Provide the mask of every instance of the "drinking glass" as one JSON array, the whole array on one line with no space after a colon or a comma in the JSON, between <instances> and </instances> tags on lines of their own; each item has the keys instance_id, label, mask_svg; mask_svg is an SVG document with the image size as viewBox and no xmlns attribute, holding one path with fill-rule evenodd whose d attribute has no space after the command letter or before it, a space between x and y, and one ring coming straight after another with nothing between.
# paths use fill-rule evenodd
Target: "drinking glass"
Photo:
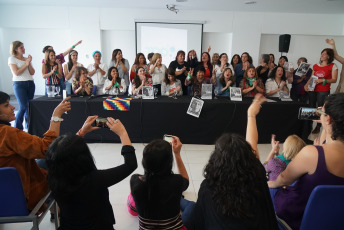
<instances>
[{"instance_id":1,"label":"drinking glass","mask_svg":"<svg viewBox=\"0 0 344 230\"><path fill-rule=\"evenodd\" d=\"M158 88L154 88L154 98L157 98Z\"/></svg>"},{"instance_id":2,"label":"drinking glass","mask_svg":"<svg viewBox=\"0 0 344 230\"><path fill-rule=\"evenodd\" d=\"M55 86L56 94L58 97L60 94L60 86Z\"/></svg>"}]
</instances>

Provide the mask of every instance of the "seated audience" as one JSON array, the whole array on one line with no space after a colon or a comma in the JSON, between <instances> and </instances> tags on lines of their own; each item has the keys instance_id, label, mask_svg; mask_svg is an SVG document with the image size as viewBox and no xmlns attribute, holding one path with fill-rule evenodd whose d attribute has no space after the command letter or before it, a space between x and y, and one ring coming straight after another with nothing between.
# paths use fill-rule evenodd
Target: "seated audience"
<instances>
[{"instance_id":1,"label":"seated audience","mask_svg":"<svg viewBox=\"0 0 344 230\"><path fill-rule=\"evenodd\" d=\"M188 52L187 61L187 62L190 68L196 68L198 66L198 62L197 55L195 50L191 50Z\"/></svg>"},{"instance_id":2,"label":"seated audience","mask_svg":"<svg viewBox=\"0 0 344 230\"><path fill-rule=\"evenodd\" d=\"M130 79L132 81L134 79L136 71L139 67L143 67L146 75L150 74L149 73L149 65L148 65L145 57L143 53L138 53L136 56L134 63L131 68Z\"/></svg>"},{"instance_id":3,"label":"seated audience","mask_svg":"<svg viewBox=\"0 0 344 230\"><path fill-rule=\"evenodd\" d=\"M78 53L76 50L72 50L69 54L69 60L64 66L64 75L66 80L65 83L67 94L72 94L72 84L76 74L76 69L79 67L83 67L83 65L82 64L77 62L78 58Z\"/></svg>"},{"instance_id":4,"label":"seated audience","mask_svg":"<svg viewBox=\"0 0 344 230\"><path fill-rule=\"evenodd\" d=\"M242 62L241 59L241 58L238 54L234 54L231 60L231 63L230 63L233 68L233 70L235 70L237 65L238 64Z\"/></svg>"},{"instance_id":5,"label":"seated audience","mask_svg":"<svg viewBox=\"0 0 344 230\"><path fill-rule=\"evenodd\" d=\"M165 78L161 86L161 95L166 96L176 95L180 96L183 95L180 79L176 79L175 72L173 69L169 68L168 68L165 74Z\"/></svg>"},{"instance_id":6,"label":"seated audience","mask_svg":"<svg viewBox=\"0 0 344 230\"><path fill-rule=\"evenodd\" d=\"M278 229L272 203L266 182L266 177L264 168L258 159L259 155L257 146L258 140L258 136L256 122L256 116L259 112L261 104L264 102L265 98L260 95L257 95L248 110L248 118L246 140L237 134L224 134L216 141L214 150L211 155L203 173L205 178L201 184L198 194L198 198L196 203L193 208L191 218L187 220L182 219L188 230L197 229L205 229L209 230L216 229L259 229L263 230L270 229ZM181 204L182 211L193 203L182 199Z\"/></svg>"},{"instance_id":7,"label":"seated audience","mask_svg":"<svg viewBox=\"0 0 344 230\"><path fill-rule=\"evenodd\" d=\"M135 78L132 81L132 95L137 95L142 94L143 85L144 86L152 86L152 79L146 76L146 73L144 68L142 67L138 67L136 70Z\"/></svg>"},{"instance_id":8,"label":"seated audience","mask_svg":"<svg viewBox=\"0 0 344 230\"><path fill-rule=\"evenodd\" d=\"M48 173L47 180L52 193L59 206L61 221L60 230L70 229L81 230L87 229L92 230L96 230L100 229L105 230L114 230L113 225L116 223L109 197L108 187L109 187L121 181L131 174L137 167L137 162L134 149L125 128L120 121L109 117L106 123L110 130L118 135L122 144L122 149L121 154L124 158L124 164L112 168L99 170L97 169L92 155L85 141L80 137L86 133L79 132L80 136L70 134L58 137L50 146L46 154L46 161L48 169ZM97 119L96 115L88 118L88 130L91 131L100 127L92 127L91 124Z\"/></svg>"},{"instance_id":9,"label":"seated audience","mask_svg":"<svg viewBox=\"0 0 344 230\"><path fill-rule=\"evenodd\" d=\"M42 75L45 80L45 85L48 86L61 86L61 81L63 81L62 74L62 66L60 61L56 59L55 51L48 49L45 53L44 63L42 65ZM45 88L45 95L47 95L47 91Z\"/></svg>"},{"instance_id":10,"label":"seated audience","mask_svg":"<svg viewBox=\"0 0 344 230\"><path fill-rule=\"evenodd\" d=\"M217 90L217 95L219 96L228 97L230 93L230 87L234 85L235 81L233 76L232 69L230 68L225 68L223 71L223 72L216 82L216 85L215 90Z\"/></svg>"},{"instance_id":11,"label":"seated audience","mask_svg":"<svg viewBox=\"0 0 344 230\"><path fill-rule=\"evenodd\" d=\"M293 78L292 87L290 91L290 96L293 101L300 101L306 103L307 103L308 99L308 94L309 93L305 92L304 87L307 82L311 76L312 74L312 70L310 67L307 72L307 73L301 76L295 74L297 73L298 67L293 73ZM302 58L299 58L297 63L300 68L301 61L307 63L307 59L304 57L300 57Z\"/></svg>"},{"instance_id":12,"label":"seated audience","mask_svg":"<svg viewBox=\"0 0 344 230\"><path fill-rule=\"evenodd\" d=\"M185 62L185 52L181 50L177 52L177 54L175 60L170 63L169 68L171 68L176 71L175 72L176 78L181 81L182 85L182 87L183 95L187 95L188 91L187 87L184 83L189 71L190 71L190 67L188 62Z\"/></svg>"},{"instance_id":13,"label":"seated audience","mask_svg":"<svg viewBox=\"0 0 344 230\"><path fill-rule=\"evenodd\" d=\"M88 74L91 78L93 82L93 94L96 95L101 95L103 92L104 83L106 78L106 74L108 70L108 68L106 64L105 63L101 63L101 60L102 56L100 51L94 51L92 57L93 55L94 60L94 64L92 64L88 65Z\"/></svg>"},{"instance_id":14,"label":"seated audience","mask_svg":"<svg viewBox=\"0 0 344 230\"><path fill-rule=\"evenodd\" d=\"M261 93L264 94L265 88L264 90L264 85L262 81L257 75L257 70L253 67L248 67L244 74L244 76L240 84L240 89L241 87L243 97L254 97L257 93Z\"/></svg>"},{"instance_id":15,"label":"seated audience","mask_svg":"<svg viewBox=\"0 0 344 230\"><path fill-rule=\"evenodd\" d=\"M119 49L114 49L112 55L112 59L111 59L109 67L111 67L113 66L117 68L118 72L120 78L125 80L125 84L127 88L126 91L128 91L129 83L130 85L129 76L129 64L128 60L123 58L122 51Z\"/></svg>"},{"instance_id":16,"label":"seated audience","mask_svg":"<svg viewBox=\"0 0 344 230\"><path fill-rule=\"evenodd\" d=\"M271 190L277 216L282 219L293 229L299 229L304 211L310 195L314 188L319 185L344 185L344 157L343 153L344 145L344 93L337 93L327 97L323 107L317 112L321 114L320 120L323 128L326 132L326 143L320 146L315 146L309 145L303 148L289 164L285 170L279 175L275 181L268 181L269 188L282 188L276 191ZM296 181L298 182L293 186L287 186L294 183Z\"/></svg>"},{"instance_id":17,"label":"seated audience","mask_svg":"<svg viewBox=\"0 0 344 230\"><path fill-rule=\"evenodd\" d=\"M103 89L103 93L105 94L114 95L123 94L127 91L126 90L125 80L120 78L116 67L110 67L107 74L107 78L105 81Z\"/></svg>"},{"instance_id":18,"label":"seated audience","mask_svg":"<svg viewBox=\"0 0 344 230\"><path fill-rule=\"evenodd\" d=\"M87 76L88 72L86 68L82 67L78 67L76 71L75 78L73 78L72 88L75 95L83 96L86 95L91 95L92 93L93 87L93 83L92 79Z\"/></svg>"},{"instance_id":19,"label":"seated audience","mask_svg":"<svg viewBox=\"0 0 344 230\"><path fill-rule=\"evenodd\" d=\"M274 68L270 74L270 78L266 81L265 88L266 96L271 97L280 97L280 92L284 92L289 95L289 91L287 86L286 83L285 71L283 67L277 66L279 67Z\"/></svg>"},{"instance_id":20,"label":"seated audience","mask_svg":"<svg viewBox=\"0 0 344 230\"><path fill-rule=\"evenodd\" d=\"M43 138L38 137L11 126L10 122L14 121L16 118L14 111L15 107L10 104L10 95L0 91L0 167L13 167L17 169L20 175L27 203L28 210L32 211L41 198L43 198L49 190L46 180L47 171L39 167L35 160L44 158L46 151L53 140L59 136L61 120L62 122L61 116L72 108L68 97L61 102L53 111L49 129L45 134Z\"/></svg>"},{"instance_id":21,"label":"seated audience","mask_svg":"<svg viewBox=\"0 0 344 230\"><path fill-rule=\"evenodd\" d=\"M192 77L193 73L193 70L190 71L190 75L185 79L185 83L183 83L187 86L191 85L190 94L191 95L200 97L201 95L202 88L202 84L210 84L210 83L209 79L205 79L204 77L205 69L202 67L204 66L200 66L196 68L196 77Z\"/></svg>"},{"instance_id":22,"label":"seated audience","mask_svg":"<svg viewBox=\"0 0 344 230\"><path fill-rule=\"evenodd\" d=\"M157 88L158 90L158 95L161 95L161 85L164 80L165 74L167 69L165 65L163 64L162 63L162 57L160 53L155 53L152 58L152 63L154 63L149 66L149 72L152 77L153 84L154 88Z\"/></svg>"},{"instance_id":23,"label":"seated audience","mask_svg":"<svg viewBox=\"0 0 344 230\"><path fill-rule=\"evenodd\" d=\"M266 80L267 82L269 72L269 68L268 64L270 59L268 54L262 54L261 57L260 62L260 66L259 66L256 68L258 77L262 80L262 81L265 86Z\"/></svg>"},{"instance_id":24,"label":"seated audience","mask_svg":"<svg viewBox=\"0 0 344 230\"><path fill-rule=\"evenodd\" d=\"M241 60L242 62L237 64L235 68L236 86L237 87L239 87L240 83L242 80L244 74L247 68L253 66L252 63L252 59L250 55L246 52L244 52L241 56Z\"/></svg>"},{"instance_id":25,"label":"seated audience","mask_svg":"<svg viewBox=\"0 0 344 230\"><path fill-rule=\"evenodd\" d=\"M164 140L153 140L144 148L143 153L142 165L144 169L144 175L134 174L131 178L130 183L131 193L133 202L129 194L129 204L131 208L130 212L135 216L138 212L140 229L157 229L161 230L174 229L186 230L182 221L182 217L180 209L180 201L182 196L182 192L188 188L189 184L189 178L180 154L182 145L178 137L173 136L171 144ZM174 174L172 171L173 159L174 154L179 174Z\"/></svg>"},{"instance_id":26,"label":"seated audience","mask_svg":"<svg viewBox=\"0 0 344 230\"><path fill-rule=\"evenodd\" d=\"M334 52L334 59L338 61L338 62L342 64L342 70L341 70L339 83L336 89L335 93L344 92L344 57L340 56L337 51L335 44L335 41L332 39L326 39L326 42L331 45Z\"/></svg>"},{"instance_id":27,"label":"seated audience","mask_svg":"<svg viewBox=\"0 0 344 230\"><path fill-rule=\"evenodd\" d=\"M275 141L275 135L272 135L271 143L272 147L271 151L266 160L264 163L264 165L267 175L268 180L275 181L278 176L281 172L283 172L292 159L296 158L295 157L306 144L301 138L296 135L292 135L288 136L283 144L283 153L279 155L279 141Z\"/></svg>"}]
</instances>

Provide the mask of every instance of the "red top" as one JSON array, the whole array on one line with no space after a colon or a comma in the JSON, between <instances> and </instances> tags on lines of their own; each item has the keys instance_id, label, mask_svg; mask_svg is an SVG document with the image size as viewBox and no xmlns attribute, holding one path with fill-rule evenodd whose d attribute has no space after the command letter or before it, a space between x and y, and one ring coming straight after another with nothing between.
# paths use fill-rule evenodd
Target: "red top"
<instances>
[{"instance_id":1,"label":"red top","mask_svg":"<svg viewBox=\"0 0 344 230\"><path fill-rule=\"evenodd\" d=\"M320 79L332 79L332 69L334 65L334 63L332 63L330 64L322 67L316 64L313 67L315 77L316 76ZM330 91L330 83L328 83L324 85L322 83L318 83L315 87L314 92L325 92Z\"/></svg>"}]
</instances>

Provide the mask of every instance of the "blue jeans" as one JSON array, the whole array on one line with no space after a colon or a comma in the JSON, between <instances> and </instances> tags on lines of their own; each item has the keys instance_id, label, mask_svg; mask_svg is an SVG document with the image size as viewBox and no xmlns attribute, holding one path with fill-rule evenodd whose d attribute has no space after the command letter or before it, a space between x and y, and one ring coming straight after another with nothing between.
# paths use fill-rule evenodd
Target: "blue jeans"
<instances>
[{"instance_id":1,"label":"blue jeans","mask_svg":"<svg viewBox=\"0 0 344 230\"><path fill-rule=\"evenodd\" d=\"M14 81L13 84L14 93L18 101L19 105L19 110L17 114L16 113L15 127L19 129L23 130L23 120L25 116L26 126L25 128L27 129L28 121L28 114L29 102L34 96L35 89L35 85L33 81Z\"/></svg>"},{"instance_id":2,"label":"blue jeans","mask_svg":"<svg viewBox=\"0 0 344 230\"><path fill-rule=\"evenodd\" d=\"M193 229L194 224L192 218L195 205L195 202L187 200L183 198L181 198L180 203L180 207L182 211L182 219L184 226L188 229Z\"/></svg>"}]
</instances>

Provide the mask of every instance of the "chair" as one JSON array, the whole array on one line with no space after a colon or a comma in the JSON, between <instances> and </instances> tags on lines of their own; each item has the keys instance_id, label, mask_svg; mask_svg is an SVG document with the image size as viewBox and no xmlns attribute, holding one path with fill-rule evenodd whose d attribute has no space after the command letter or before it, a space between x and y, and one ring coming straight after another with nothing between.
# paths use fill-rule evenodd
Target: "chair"
<instances>
[{"instance_id":1,"label":"chair","mask_svg":"<svg viewBox=\"0 0 344 230\"><path fill-rule=\"evenodd\" d=\"M344 185L319 185L313 189L306 206L301 223L300 230L317 229L323 229L340 230L344 229L343 213L344 201ZM280 226L280 229L290 229L290 228L285 222L278 218L279 224L283 224L283 228Z\"/></svg>"},{"instance_id":2,"label":"chair","mask_svg":"<svg viewBox=\"0 0 344 230\"><path fill-rule=\"evenodd\" d=\"M33 230L38 230L40 224L44 217L48 212L51 207L55 214L55 229L57 229L59 225L57 207L55 200L51 196L50 192L48 193L42 198L31 212L27 211L27 206L26 199L24 193L20 176L16 168L10 167L4 167L0 169L0 223L10 223L29 222L33 222ZM44 205L45 202L47 204L44 210L40 215L36 215L37 211Z\"/></svg>"}]
</instances>

